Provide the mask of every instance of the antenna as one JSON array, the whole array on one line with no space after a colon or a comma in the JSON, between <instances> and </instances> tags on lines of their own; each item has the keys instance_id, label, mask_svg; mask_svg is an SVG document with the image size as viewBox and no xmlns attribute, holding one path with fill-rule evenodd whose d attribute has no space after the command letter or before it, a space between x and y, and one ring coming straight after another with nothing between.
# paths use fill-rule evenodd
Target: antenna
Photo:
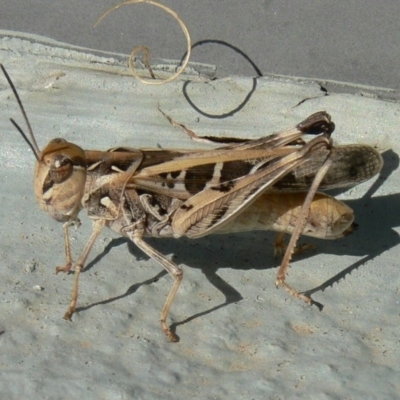
<instances>
[{"instance_id":1,"label":"antenna","mask_svg":"<svg viewBox=\"0 0 400 400\"><path fill-rule=\"evenodd\" d=\"M9 119L12 123L20 133L29 146L32 150L36 158L39 162L40 151L35 138L29 121L19 96L16 89L3 64L0 64L1 69L7 80L11 88L16 99L25 121L28 128L30 139L28 137L24 132L20 126L11 118Z\"/></svg>"}]
</instances>

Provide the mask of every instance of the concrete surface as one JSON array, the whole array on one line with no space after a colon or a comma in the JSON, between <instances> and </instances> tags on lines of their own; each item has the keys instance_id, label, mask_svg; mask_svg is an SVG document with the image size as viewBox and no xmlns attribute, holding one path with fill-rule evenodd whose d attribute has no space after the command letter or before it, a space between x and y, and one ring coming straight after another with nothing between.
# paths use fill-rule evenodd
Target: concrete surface
<instances>
[{"instance_id":1,"label":"concrete surface","mask_svg":"<svg viewBox=\"0 0 400 400\"><path fill-rule=\"evenodd\" d=\"M172 128L156 108L160 108L200 134L257 137L291 126L317 110L328 110L336 124L335 138L339 143L364 142L384 148L384 169L378 178L337 195L354 209L359 229L346 239L335 241L314 241L318 249L295 258L288 279L297 289L315 291L312 296L326 307L320 312L274 288L277 261L272 254L273 233L210 236L200 240L148 240L184 268L184 280L170 315L181 341L177 344L167 343L159 328L159 313L172 282L155 262L147 258L131 244L106 230L93 248L86 272L82 273L78 309L71 323L61 319L68 305L73 275L54 275L54 266L64 263L62 226L37 208L33 194L33 155L8 119L12 117L23 125L22 118L5 79L0 77L0 123L1 209L0 391L3 398L84 399L300 399L396 399L399 392L399 242L399 206L400 178L398 172L400 104L358 95L324 93L319 85L287 79L233 77L209 82L207 76L214 68L194 65L185 79L160 87L144 86L129 76L119 55L102 57L29 38L1 35L0 58L15 82L41 148L53 137L63 137L87 149L106 149L120 144L133 147L205 147L190 141L181 131ZM90 232L90 221L82 214L83 227L72 231L73 254L77 256Z\"/></svg>"}]
</instances>

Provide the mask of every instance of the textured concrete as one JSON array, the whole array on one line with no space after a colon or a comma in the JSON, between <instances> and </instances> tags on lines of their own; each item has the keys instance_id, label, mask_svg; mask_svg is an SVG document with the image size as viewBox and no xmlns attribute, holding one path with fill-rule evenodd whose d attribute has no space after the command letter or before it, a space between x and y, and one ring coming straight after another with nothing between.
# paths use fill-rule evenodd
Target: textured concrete
<instances>
[{"instance_id":1,"label":"textured concrete","mask_svg":"<svg viewBox=\"0 0 400 400\"><path fill-rule=\"evenodd\" d=\"M328 110L337 126L334 136L339 143L365 142L386 150L383 172L378 178L337 195L355 210L359 229L348 238L336 241L315 241L317 249L294 259L288 280L300 290L314 290L314 299L326 305L321 313L273 287L278 263L272 252L273 233L255 233L209 237L199 240L148 240L153 245L184 268L184 280L170 315L181 343L168 344L159 327L158 316L172 281L157 265L124 239L106 230L93 248L87 270L82 274L78 310L70 323L61 318L68 305L73 275L54 275L54 266L64 263L62 226L39 210L34 200L32 184L34 157L8 120L9 116L24 124L4 77L0 79L0 163L1 167L0 248L1 255L0 346L0 391L4 398L173 399L364 398L395 398L399 392L399 245L399 206L400 179L398 171L400 104L363 96L323 93L319 85L290 79L252 78L228 78L209 82L213 67L194 65L185 79L161 87L145 86L127 75L121 56L101 57L73 50L5 36L0 42L0 59L14 79L41 148L53 137L63 137L87 149L105 149L119 145L135 147L200 147L167 123L157 107L201 134L258 137L288 127L317 110ZM90 232L90 221L82 214L83 227L72 231L73 254L77 256Z\"/></svg>"}]
</instances>

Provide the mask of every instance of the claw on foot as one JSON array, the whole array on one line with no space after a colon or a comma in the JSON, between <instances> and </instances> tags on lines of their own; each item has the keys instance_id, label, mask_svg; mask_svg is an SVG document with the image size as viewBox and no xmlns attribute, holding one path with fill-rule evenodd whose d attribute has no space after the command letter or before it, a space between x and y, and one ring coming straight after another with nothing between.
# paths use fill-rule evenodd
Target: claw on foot
<instances>
[{"instance_id":1,"label":"claw on foot","mask_svg":"<svg viewBox=\"0 0 400 400\"><path fill-rule=\"evenodd\" d=\"M72 320L71 318L73 314L73 311L69 310L64 314L63 319L71 321Z\"/></svg>"},{"instance_id":2,"label":"claw on foot","mask_svg":"<svg viewBox=\"0 0 400 400\"><path fill-rule=\"evenodd\" d=\"M287 284L286 283L283 278L277 278L277 279L275 284L278 289L281 286L291 295L297 298L302 300L307 304L311 306L311 305L315 305L319 310L321 312L324 306L320 303L315 301L309 296L304 293L300 293L295 290Z\"/></svg>"},{"instance_id":3,"label":"claw on foot","mask_svg":"<svg viewBox=\"0 0 400 400\"><path fill-rule=\"evenodd\" d=\"M164 333L167 337L169 341L174 343L179 342L179 337L167 326L165 322L161 322L162 328L162 329Z\"/></svg>"},{"instance_id":4,"label":"claw on foot","mask_svg":"<svg viewBox=\"0 0 400 400\"><path fill-rule=\"evenodd\" d=\"M179 342L179 338L176 334L171 331L167 332L169 333L166 333L167 336L169 341L174 343Z\"/></svg>"},{"instance_id":5,"label":"claw on foot","mask_svg":"<svg viewBox=\"0 0 400 400\"><path fill-rule=\"evenodd\" d=\"M297 292L297 291L288 285L282 278L278 278L275 283L277 288L281 286L290 294L295 297L299 299L301 299L306 303L310 305L313 303L313 300L308 296L302 293Z\"/></svg>"},{"instance_id":6,"label":"claw on foot","mask_svg":"<svg viewBox=\"0 0 400 400\"><path fill-rule=\"evenodd\" d=\"M72 263L68 263L64 266L60 266L56 267L55 272L57 275L60 272L68 273L71 269L72 265Z\"/></svg>"},{"instance_id":7,"label":"claw on foot","mask_svg":"<svg viewBox=\"0 0 400 400\"><path fill-rule=\"evenodd\" d=\"M285 252L287 247L284 241L284 238L283 234L278 234L275 241L274 246L274 256L277 257L281 257L283 256ZM299 254L305 251L309 250L313 250L317 247L313 244L311 243L307 243L294 248L293 254Z\"/></svg>"}]
</instances>

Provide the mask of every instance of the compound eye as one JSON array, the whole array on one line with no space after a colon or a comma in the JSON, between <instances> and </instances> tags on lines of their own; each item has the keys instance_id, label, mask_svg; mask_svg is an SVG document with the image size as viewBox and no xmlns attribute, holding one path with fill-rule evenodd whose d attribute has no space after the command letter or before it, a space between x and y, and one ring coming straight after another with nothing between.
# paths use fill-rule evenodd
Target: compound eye
<instances>
[{"instance_id":1,"label":"compound eye","mask_svg":"<svg viewBox=\"0 0 400 400\"><path fill-rule=\"evenodd\" d=\"M63 182L71 176L73 172L73 164L70 158L65 156L60 155L55 157L53 165L50 171L50 175L53 182L58 184Z\"/></svg>"}]
</instances>

